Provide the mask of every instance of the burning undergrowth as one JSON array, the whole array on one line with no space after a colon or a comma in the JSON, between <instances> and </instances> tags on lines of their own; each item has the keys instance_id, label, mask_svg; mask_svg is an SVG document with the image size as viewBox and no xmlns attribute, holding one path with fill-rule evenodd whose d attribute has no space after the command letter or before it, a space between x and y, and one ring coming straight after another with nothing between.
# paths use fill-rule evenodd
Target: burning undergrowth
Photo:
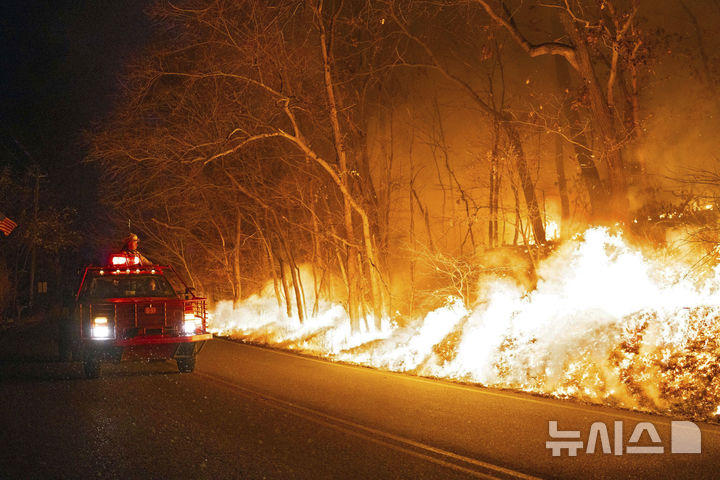
<instances>
[{"instance_id":1,"label":"burning undergrowth","mask_svg":"<svg viewBox=\"0 0 720 480\"><path fill-rule=\"evenodd\" d=\"M701 278L688 275L689 267L666 257L656 258L628 245L619 234L612 234L605 229L590 229L578 239L567 242L538 266L538 283L531 292L506 278L480 284L478 299L471 307L455 297L448 297L444 306L401 325L385 318L380 329L367 328L354 333L341 305L323 302L317 315L301 324L296 318L286 318L271 295L253 296L234 309L226 302L217 306L212 325L217 332L248 341L294 349L342 361L393 370L601 403L708 419L714 418L720 404L720 270L709 271Z\"/></svg>"}]
</instances>

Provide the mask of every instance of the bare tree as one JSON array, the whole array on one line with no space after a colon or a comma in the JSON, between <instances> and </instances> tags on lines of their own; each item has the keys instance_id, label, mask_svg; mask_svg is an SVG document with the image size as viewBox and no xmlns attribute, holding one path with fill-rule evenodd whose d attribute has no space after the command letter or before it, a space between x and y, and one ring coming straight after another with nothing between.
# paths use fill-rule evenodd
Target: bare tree
<instances>
[{"instance_id":1,"label":"bare tree","mask_svg":"<svg viewBox=\"0 0 720 480\"><path fill-rule=\"evenodd\" d=\"M473 0L496 22L505 29L512 39L531 57L554 55L564 58L582 80L586 90L595 129L601 141L603 156L607 166L609 184L617 203L626 197L627 175L622 153L623 145L637 130L639 120L638 89L638 71L643 41L636 27L637 1L633 0L623 10L618 6L619 2L604 0L600 2L565 1L546 5L555 11L569 42L550 41L533 43L524 34L507 5L503 1ZM630 106L626 111L630 125L618 121L619 106L616 100L619 82ZM605 78L603 82L598 73L600 64L606 66ZM591 171L588 170L587 180L593 181ZM626 78L621 70L628 70L630 78Z\"/></svg>"},{"instance_id":2,"label":"bare tree","mask_svg":"<svg viewBox=\"0 0 720 480\"><path fill-rule=\"evenodd\" d=\"M226 271L236 298L242 293L241 251L246 240L263 245L254 264L271 269L267 275L280 280L289 315L291 290L297 313L302 320L306 310L298 258L304 261L314 254L298 245L321 243L339 252L347 290L347 307L356 329L361 311L371 311L378 322L383 314L386 295L376 245L377 216L366 192L372 190L371 177L358 178L358 166L362 164L362 151L348 149L346 145L362 145L343 100L358 89L352 81L337 82L335 68L345 60L336 55L336 26L343 11L333 4L286 1L272 7L256 0L239 2L217 1L186 8L167 3L156 8L153 13L168 27L151 59L130 69L128 102L113 125L95 138L93 158L108 166L107 179L130 189L112 200L115 204L136 209L176 236L182 233L197 247L214 251L210 257ZM165 210L172 211L165 220L146 205L155 197L162 200ZM341 204L343 231L338 233L335 203ZM322 192L324 202L308 201L313 192ZM152 181L165 174L162 183Z\"/></svg>"},{"instance_id":3,"label":"bare tree","mask_svg":"<svg viewBox=\"0 0 720 480\"><path fill-rule=\"evenodd\" d=\"M516 170L519 178L535 240L539 244L543 244L545 240L545 230L541 216L534 183L524 151L521 139L521 135L510 112L492 103L493 99L485 96L480 89L473 85L474 79L465 77L460 73L455 73L447 62L443 61L433 48L431 44L413 31L410 23L409 12L400 10L399 2L387 2L387 15L391 18L401 34L407 38L415 48L421 58L417 60L410 60L401 55L396 62L394 66L429 69L438 73L470 98L479 109L492 121L500 125L513 152L516 163ZM438 15L437 10L422 11L412 10L412 13L433 17ZM405 52L410 55L412 51Z\"/></svg>"}]
</instances>

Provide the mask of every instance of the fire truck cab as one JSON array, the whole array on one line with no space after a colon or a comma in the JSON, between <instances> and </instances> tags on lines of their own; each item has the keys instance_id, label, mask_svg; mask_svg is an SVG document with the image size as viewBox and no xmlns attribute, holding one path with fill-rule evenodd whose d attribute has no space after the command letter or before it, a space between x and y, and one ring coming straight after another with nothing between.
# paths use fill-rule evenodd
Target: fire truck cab
<instances>
[{"instance_id":1,"label":"fire truck cab","mask_svg":"<svg viewBox=\"0 0 720 480\"><path fill-rule=\"evenodd\" d=\"M207 315L205 298L197 297L171 266L143 265L139 256L120 254L112 254L106 267L86 267L75 298L74 312L66 325L65 339L61 337L61 353L83 362L85 374L89 379L100 376L101 361L118 362L128 360L175 359L180 372L193 372L195 365L195 359L207 340L213 337L206 330Z\"/></svg>"}]
</instances>

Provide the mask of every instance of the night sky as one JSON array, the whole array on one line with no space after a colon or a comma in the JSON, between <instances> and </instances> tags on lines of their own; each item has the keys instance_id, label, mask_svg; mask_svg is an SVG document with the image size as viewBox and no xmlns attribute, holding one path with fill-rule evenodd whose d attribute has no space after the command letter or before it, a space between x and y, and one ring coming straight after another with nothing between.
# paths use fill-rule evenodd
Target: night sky
<instances>
[{"instance_id":1,"label":"night sky","mask_svg":"<svg viewBox=\"0 0 720 480\"><path fill-rule=\"evenodd\" d=\"M149 2L94 0L80 1L6 0L0 4L0 76L2 99L0 103L0 163L10 162L19 173L34 159L49 175L44 192L79 209L82 218L93 215L96 182L93 168L81 164L85 153L81 134L112 110L112 99L119 89L118 75L132 56L141 52L150 31L149 22L143 12Z\"/></svg>"}]
</instances>

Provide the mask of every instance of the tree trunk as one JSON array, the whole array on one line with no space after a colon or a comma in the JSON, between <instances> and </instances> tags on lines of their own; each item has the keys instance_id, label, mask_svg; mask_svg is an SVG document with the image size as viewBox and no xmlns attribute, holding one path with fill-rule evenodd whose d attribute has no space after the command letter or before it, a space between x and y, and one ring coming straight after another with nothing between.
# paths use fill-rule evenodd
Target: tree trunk
<instances>
[{"instance_id":1,"label":"tree trunk","mask_svg":"<svg viewBox=\"0 0 720 480\"><path fill-rule=\"evenodd\" d=\"M272 254L270 250L267 250L267 258L272 277L275 296L278 304L278 308L282 310L282 297L280 292L280 288L279 281L277 273L275 266L275 262Z\"/></svg>"},{"instance_id":2,"label":"tree trunk","mask_svg":"<svg viewBox=\"0 0 720 480\"><path fill-rule=\"evenodd\" d=\"M528 216L535 240L536 244L541 245L546 242L546 235L536 195L533 181L530 174L518 132L508 120L503 123L503 128L514 151L518 173L528 212Z\"/></svg>"},{"instance_id":3,"label":"tree trunk","mask_svg":"<svg viewBox=\"0 0 720 480\"><path fill-rule=\"evenodd\" d=\"M493 148L491 153L489 179L490 186L489 193L489 213L488 236L488 243L491 249L499 246L498 218L499 209L498 200L499 202L500 180L499 149L499 124L494 120Z\"/></svg>"},{"instance_id":4,"label":"tree trunk","mask_svg":"<svg viewBox=\"0 0 720 480\"><path fill-rule=\"evenodd\" d=\"M233 255L233 272L234 276L233 289L233 308L237 307L242 296L241 261L241 250L242 228L242 214L237 210L236 215L237 216L236 223L235 241Z\"/></svg>"},{"instance_id":5,"label":"tree trunk","mask_svg":"<svg viewBox=\"0 0 720 480\"><path fill-rule=\"evenodd\" d=\"M304 295L299 275L299 270L295 262L295 260L287 242L283 238L283 245L288 258L288 265L292 281L294 294L295 294L295 301L298 313L298 317L301 323L304 322L306 315L304 300Z\"/></svg>"},{"instance_id":6,"label":"tree trunk","mask_svg":"<svg viewBox=\"0 0 720 480\"><path fill-rule=\"evenodd\" d=\"M317 316L319 309L319 301L321 286L321 280L319 281L317 277L317 266L320 253L319 232L319 227L316 215L311 213L313 232L312 231L313 249L313 254L311 263L313 280L313 291L314 293L312 315L313 317ZM323 278L324 276L325 269L323 266Z\"/></svg>"},{"instance_id":7,"label":"tree trunk","mask_svg":"<svg viewBox=\"0 0 720 480\"><path fill-rule=\"evenodd\" d=\"M349 179L347 156L340 124L338 102L336 98L334 81L332 77L331 64L332 51L329 47L329 41L325 27L322 12L321 4L316 9L320 32L320 43L323 62L324 80L329 110L329 117L332 128L335 148L339 164L340 173L339 177L343 187L344 215L345 227L348 245L347 250L348 302L351 323L356 330L359 325L357 319L357 302L363 298L359 293L354 291L355 276L362 272L361 266L355 262L356 250L353 246L355 242L354 235L352 213L353 208L349 196L351 192L351 183ZM372 241L371 226L367 212L358 206L354 209L360 214L362 223L365 259L369 276L370 290L376 322L380 322L379 292L377 285L377 272L378 264L375 258Z\"/></svg>"},{"instance_id":8,"label":"tree trunk","mask_svg":"<svg viewBox=\"0 0 720 480\"><path fill-rule=\"evenodd\" d=\"M346 191L350 192L351 186L348 180L348 173L347 157L338 115L338 105L336 100L332 75L330 57L332 53L328 47L328 40L324 23L321 3L316 9L316 13L320 30L320 43L323 61L324 83L328 103L329 117L333 133L334 144L339 166L339 177ZM351 322L352 329L356 331L359 329L358 316L358 303L360 296L355 287L357 274L361 271L355 261L357 250L353 247L355 243L351 204L347 195L343 195L344 224L347 244L346 249L346 267L348 295L348 312Z\"/></svg>"},{"instance_id":9,"label":"tree trunk","mask_svg":"<svg viewBox=\"0 0 720 480\"><path fill-rule=\"evenodd\" d=\"M301 323L303 323L305 319L304 296L302 293L302 290L298 273L298 269L295 265L293 261L289 266L291 273L293 285L296 301L296 305L298 312L298 316Z\"/></svg>"},{"instance_id":10,"label":"tree trunk","mask_svg":"<svg viewBox=\"0 0 720 480\"><path fill-rule=\"evenodd\" d=\"M267 238L254 217L251 218L262 241L266 251L267 257L268 267L271 273L273 281L274 291L277 301L279 309L282 309L282 300L279 287L279 282L277 272L275 266L275 261L272 249Z\"/></svg>"},{"instance_id":11,"label":"tree trunk","mask_svg":"<svg viewBox=\"0 0 720 480\"><path fill-rule=\"evenodd\" d=\"M520 212L520 208L519 197L516 186L513 184L511 187L513 194L514 198L515 212L515 221L513 239L513 246L517 245L520 234L520 230L522 229L522 218Z\"/></svg>"},{"instance_id":12,"label":"tree trunk","mask_svg":"<svg viewBox=\"0 0 720 480\"><path fill-rule=\"evenodd\" d=\"M414 197L415 201L416 201L424 220L425 229L427 233L428 241L428 247L429 251L433 254L437 251L433 240L428 207L422 204L418 195L417 192L411 184L411 197L410 201L412 207L412 198Z\"/></svg>"},{"instance_id":13,"label":"tree trunk","mask_svg":"<svg viewBox=\"0 0 720 480\"><path fill-rule=\"evenodd\" d=\"M412 143L411 141L409 156L410 179L409 186L409 193L408 197L409 205L409 219L410 223L409 238L410 250L411 250L409 266L410 283L409 288L409 302L410 316L414 317L415 289L415 271L417 255L417 245L415 236L414 201L414 182L415 178L414 163L412 153Z\"/></svg>"},{"instance_id":14,"label":"tree trunk","mask_svg":"<svg viewBox=\"0 0 720 480\"><path fill-rule=\"evenodd\" d=\"M288 318L292 318L292 302L290 297L290 293L288 284L288 280L285 271L285 263L280 256L278 257L280 273L281 283L285 299L286 311Z\"/></svg>"},{"instance_id":15,"label":"tree trunk","mask_svg":"<svg viewBox=\"0 0 720 480\"><path fill-rule=\"evenodd\" d=\"M566 239L569 228L570 210L567 188L567 182L565 174L562 139L558 134L556 137L556 148L555 161L557 177L558 189L560 197L561 209L561 219L560 234L561 238Z\"/></svg>"},{"instance_id":16,"label":"tree trunk","mask_svg":"<svg viewBox=\"0 0 720 480\"><path fill-rule=\"evenodd\" d=\"M583 130L578 112L572 108L569 102L565 101L562 105L562 109L569 126L569 136L572 141L576 159L580 168L580 173L590 201L590 213L591 219L600 214L608 207L606 191L602 183L590 150L588 140ZM568 65L565 59L555 55L556 74L560 90L570 91L572 87Z\"/></svg>"},{"instance_id":17,"label":"tree trunk","mask_svg":"<svg viewBox=\"0 0 720 480\"><path fill-rule=\"evenodd\" d=\"M595 126L602 140L605 159L607 163L609 186L611 190L613 207L619 207L621 202L627 198L627 188L622 155L617 137L613 116L593 68L588 46L584 37L568 14L565 12L560 15L565 30L575 47L577 70L583 80L588 91Z\"/></svg>"}]
</instances>

